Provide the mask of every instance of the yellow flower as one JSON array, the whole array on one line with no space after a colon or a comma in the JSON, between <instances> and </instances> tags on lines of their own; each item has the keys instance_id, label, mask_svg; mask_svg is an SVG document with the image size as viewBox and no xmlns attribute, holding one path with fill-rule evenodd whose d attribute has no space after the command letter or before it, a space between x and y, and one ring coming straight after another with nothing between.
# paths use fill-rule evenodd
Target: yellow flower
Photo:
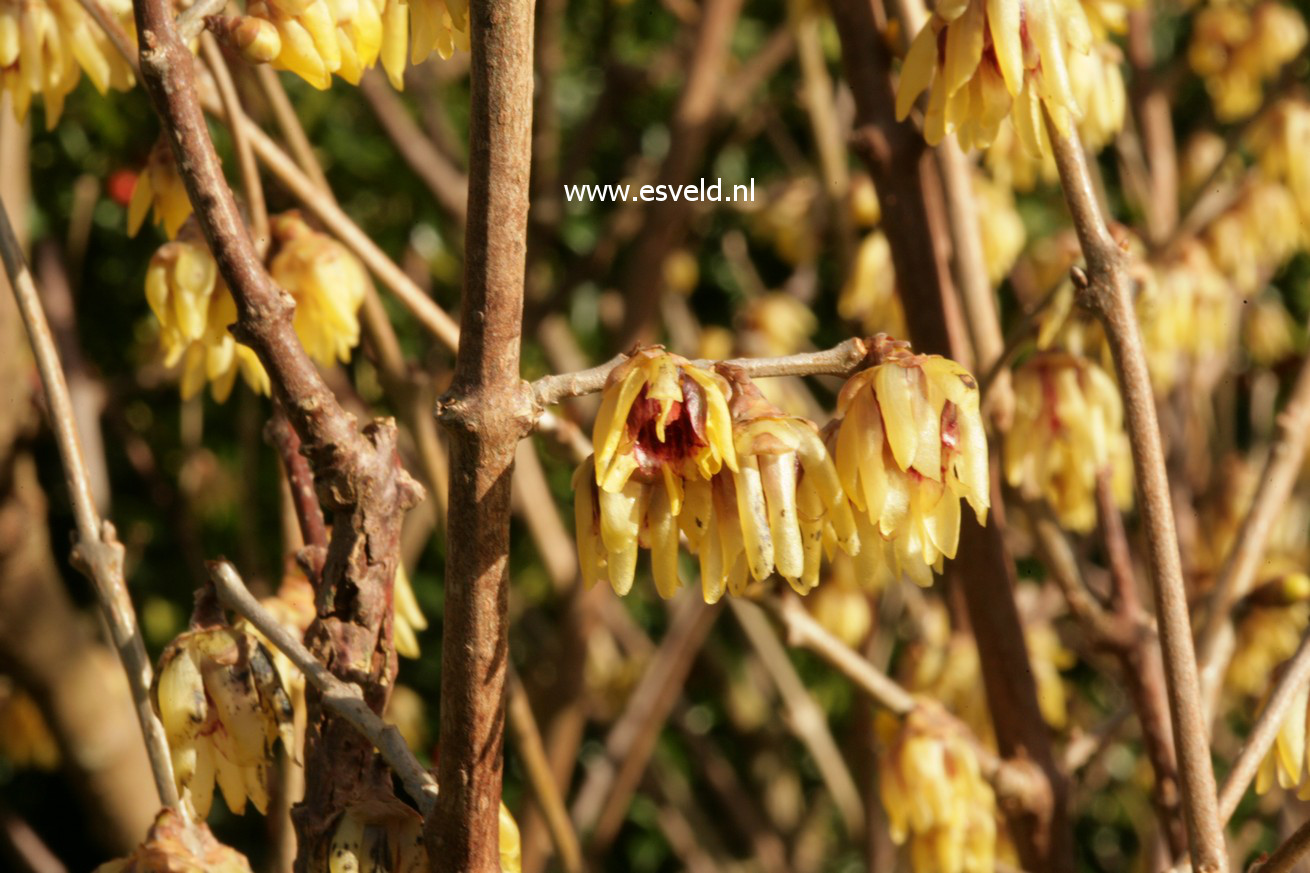
<instances>
[{"instance_id":1,"label":"yellow flower","mask_svg":"<svg viewBox=\"0 0 1310 873\"><path fill-rule=\"evenodd\" d=\"M688 479L685 484L685 510L677 519L693 551L699 556L704 599L715 603L726 590L737 596L745 591L748 576L762 582L776 570L802 595L816 587L825 540L852 555L859 547L855 522L832 461L814 425L805 419L784 415L740 372L721 364L719 370L732 385L733 432L737 465L733 471L724 470L710 480Z\"/></svg>"},{"instance_id":2,"label":"yellow flower","mask_svg":"<svg viewBox=\"0 0 1310 873\"><path fill-rule=\"evenodd\" d=\"M1292 789L1302 785L1306 772L1307 713L1310 705L1310 686L1303 684L1299 685L1279 726L1275 741L1262 760L1256 775L1255 790L1260 795L1267 793L1275 784L1284 789ZM1282 671L1276 671L1269 677L1271 689ZM1257 714L1263 710L1267 701L1267 694L1257 709ZM1300 794L1307 794L1308 785Z\"/></svg>"},{"instance_id":3,"label":"yellow flower","mask_svg":"<svg viewBox=\"0 0 1310 873\"><path fill-rule=\"evenodd\" d=\"M1126 91L1122 70L1123 58L1121 50L1113 42L1099 41L1086 53L1072 53L1069 58L1070 76L1074 95L1084 112L1076 125L1083 145L1097 153L1111 143L1123 127L1127 101Z\"/></svg>"},{"instance_id":4,"label":"yellow flower","mask_svg":"<svg viewBox=\"0 0 1310 873\"><path fill-rule=\"evenodd\" d=\"M161 226L169 239L175 239L193 210L183 182L175 166L171 152L166 142L161 138L152 149L146 165L139 175L131 197L128 213L128 232L130 236L135 236L153 207L155 222Z\"/></svg>"},{"instance_id":5,"label":"yellow flower","mask_svg":"<svg viewBox=\"0 0 1310 873\"><path fill-rule=\"evenodd\" d=\"M386 723L396 726L410 749L417 755L423 755L429 752L429 734L423 696L408 686L399 683L394 686L388 699L384 715Z\"/></svg>"},{"instance_id":6,"label":"yellow flower","mask_svg":"<svg viewBox=\"0 0 1310 873\"><path fill-rule=\"evenodd\" d=\"M817 319L809 307L792 294L779 291L762 295L747 302L740 315L740 345L746 355L760 357L786 356L799 352L818 327Z\"/></svg>"},{"instance_id":7,"label":"yellow flower","mask_svg":"<svg viewBox=\"0 0 1310 873\"><path fill-rule=\"evenodd\" d=\"M1225 212L1211 222L1202 238L1218 270L1245 296L1253 296L1295 254L1306 247L1307 237L1301 209L1293 192L1284 185L1252 175L1242 187L1236 200Z\"/></svg>"},{"instance_id":8,"label":"yellow flower","mask_svg":"<svg viewBox=\"0 0 1310 873\"><path fill-rule=\"evenodd\" d=\"M834 559L822 583L805 601L805 606L818 623L851 648L860 650L873 627L874 613L869 591L862 586L856 574L853 560L848 555L838 554Z\"/></svg>"},{"instance_id":9,"label":"yellow flower","mask_svg":"<svg viewBox=\"0 0 1310 873\"><path fill-rule=\"evenodd\" d=\"M728 386L724 379L658 347L639 350L610 373L593 431L594 454L574 474L576 536L585 584L606 578L621 596L632 588L639 544L651 549L656 586L662 597L670 597L682 585L677 573L678 517L683 510L685 482L707 481L725 466L734 470L737 464L727 400Z\"/></svg>"},{"instance_id":10,"label":"yellow flower","mask_svg":"<svg viewBox=\"0 0 1310 873\"><path fill-rule=\"evenodd\" d=\"M1256 122L1248 137L1249 146L1258 155L1260 169L1268 179L1284 183L1300 206L1303 215L1310 215L1310 162L1306 159L1310 151L1310 102L1300 97L1281 99Z\"/></svg>"},{"instance_id":11,"label":"yellow flower","mask_svg":"<svg viewBox=\"0 0 1310 873\"><path fill-rule=\"evenodd\" d=\"M152 257L146 276L146 299L160 326L160 344L166 367L182 364L181 394L185 398L193 397L209 380L214 398L221 403L228 397L239 370L253 390L261 394L269 394L268 376L253 351L237 342L228 329L237 319L235 302L218 272L211 254L192 223L183 230L178 239L162 246Z\"/></svg>"},{"instance_id":12,"label":"yellow flower","mask_svg":"<svg viewBox=\"0 0 1310 873\"><path fill-rule=\"evenodd\" d=\"M1273 2L1260 2L1249 8L1239 4L1212 5L1200 11L1195 17L1188 57L1192 70L1202 77L1214 103L1216 116L1222 122L1237 121L1254 113L1262 103L1264 82L1277 76L1283 65L1296 57L1307 41L1306 23L1294 8Z\"/></svg>"},{"instance_id":13,"label":"yellow flower","mask_svg":"<svg viewBox=\"0 0 1310 873\"><path fill-rule=\"evenodd\" d=\"M97 867L94 873L160 873L164 871L207 871L211 873L250 873L251 868L245 856L217 841L204 822L188 822L176 809L166 808L159 812L143 843L126 858L113 860Z\"/></svg>"},{"instance_id":14,"label":"yellow flower","mask_svg":"<svg viewBox=\"0 0 1310 873\"><path fill-rule=\"evenodd\" d=\"M1121 400L1113 379L1092 361L1061 352L1043 352L1032 357L1014 372L1015 420L1005 442L1003 456L1007 481L1028 499L1043 499L1049 504L1063 526L1081 533L1092 529L1097 522L1096 481L1099 473L1109 471L1116 503L1126 509L1132 502L1131 452L1124 429Z\"/></svg>"},{"instance_id":15,"label":"yellow flower","mask_svg":"<svg viewBox=\"0 0 1310 873\"><path fill-rule=\"evenodd\" d=\"M360 336L358 313L370 284L368 274L355 256L333 238L309 228L296 210L274 217L271 228L277 248L270 266L270 273L275 281L295 298L294 328L307 354L321 365L330 366L338 361L348 362Z\"/></svg>"},{"instance_id":16,"label":"yellow flower","mask_svg":"<svg viewBox=\"0 0 1310 873\"><path fill-rule=\"evenodd\" d=\"M819 182L814 177L802 176L771 187L766 196L765 204L753 217L751 223L752 233L767 242L781 259L794 266L812 263L818 255L820 244L815 228L819 211L822 207L822 193Z\"/></svg>"},{"instance_id":17,"label":"yellow flower","mask_svg":"<svg viewBox=\"0 0 1310 873\"><path fill-rule=\"evenodd\" d=\"M292 705L267 650L257 639L242 630L218 626L188 631L176 638L162 654L152 696L167 737L179 792L198 818L207 818L216 781L231 812L242 815L248 798L262 814L268 804L268 769L274 742L279 737L289 754L295 750Z\"/></svg>"},{"instance_id":18,"label":"yellow flower","mask_svg":"<svg viewBox=\"0 0 1310 873\"><path fill-rule=\"evenodd\" d=\"M396 650L399 655L416 660L421 655L416 632L427 629L428 624L415 595L407 573L402 565L397 565L393 594L394 612L393 637Z\"/></svg>"},{"instance_id":19,"label":"yellow flower","mask_svg":"<svg viewBox=\"0 0 1310 873\"><path fill-rule=\"evenodd\" d=\"M1265 293L1245 307L1242 331L1243 345L1252 361L1260 366L1269 367L1295 354L1299 345L1297 337L1298 328L1293 318L1276 293Z\"/></svg>"},{"instance_id":20,"label":"yellow flower","mask_svg":"<svg viewBox=\"0 0 1310 873\"><path fill-rule=\"evenodd\" d=\"M849 211L852 222L857 226L863 228L870 228L878 224L881 219L881 208L877 193L871 177L865 173L857 173L851 179L848 200Z\"/></svg>"},{"instance_id":21,"label":"yellow flower","mask_svg":"<svg viewBox=\"0 0 1310 873\"><path fill-rule=\"evenodd\" d=\"M986 873L994 868L996 844L995 795L981 773L975 750L959 726L933 703L924 700L901 721L885 712L879 712L875 727L884 748L879 758L879 789L893 842L902 845L909 842L911 865L916 873Z\"/></svg>"},{"instance_id":22,"label":"yellow flower","mask_svg":"<svg viewBox=\"0 0 1310 873\"><path fill-rule=\"evenodd\" d=\"M75 0L4 0L0 5L0 92L9 92L18 120L25 120L33 96L44 96L47 129L53 129L60 117L65 99L77 85L83 71L102 95L109 89L128 90L134 82L131 68L116 51L104 32ZM135 43L131 4L115 0L105 4L105 12L120 24Z\"/></svg>"},{"instance_id":23,"label":"yellow flower","mask_svg":"<svg viewBox=\"0 0 1310 873\"><path fill-rule=\"evenodd\" d=\"M14 767L52 770L59 766L60 759L59 747L34 699L6 677L0 677L0 757Z\"/></svg>"},{"instance_id":24,"label":"yellow flower","mask_svg":"<svg viewBox=\"0 0 1310 873\"><path fill-rule=\"evenodd\" d=\"M1268 687L1272 673L1296 651L1302 634L1310 623L1310 604L1295 603L1289 606L1252 608L1241 620L1238 626L1234 654L1224 678L1225 691L1240 698L1246 698L1243 704L1263 694Z\"/></svg>"},{"instance_id":25,"label":"yellow flower","mask_svg":"<svg viewBox=\"0 0 1310 873\"><path fill-rule=\"evenodd\" d=\"M865 333L871 334L880 332L896 335L905 335L904 313L897 291L896 278L888 239L881 230L874 230L865 237L857 251L854 264L840 294L837 306L839 315L845 319L858 322Z\"/></svg>"},{"instance_id":26,"label":"yellow flower","mask_svg":"<svg viewBox=\"0 0 1310 873\"><path fill-rule=\"evenodd\" d=\"M1021 142L1034 156L1048 151L1042 111L1043 104L1060 130L1068 132L1071 121L1082 115L1072 84L1067 55L1088 52L1092 38L1086 15L1077 0L950 0L940 3L911 46L902 69L896 109L898 119L905 119L921 91L930 90L924 124L925 139L933 146L952 133L958 134L963 149L991 145L1004 118L1012 117Z\"/></svg>"},{"instance_id":27,"label":"yellow flower","mask_svg":"<svg viewBox=\"0 0 1310 873\"><path fill-rule=\"evenodd\" d=\"M879 336L873 351L880 363L853 376L842 389L829 438L842 485L856 511L860 542L859 564L862 577L906 574L923 587L932 584L932 569L940 570L943 558L955 556L961 520L959 498L966 498L983 524L990 501L986 438L980 415L977 383L962 366L936 355L914 355L907 345Z\"/></svg>"},{"instance_id":28,"label":"yellow flower","mask_svg":"<svg viewBox=\"0 0 1310 873\"><path fill-rule=\"evenodd\" d=\"M1058 171L1051 153L1035 156L1020 141L1013 122L1008 120L1001 124L995 139L986 149L984 156L984 165L998 184L1022 192L1031 191L1039 184L1052 184L1058 180Z\"/></svg>"}]
</instances>

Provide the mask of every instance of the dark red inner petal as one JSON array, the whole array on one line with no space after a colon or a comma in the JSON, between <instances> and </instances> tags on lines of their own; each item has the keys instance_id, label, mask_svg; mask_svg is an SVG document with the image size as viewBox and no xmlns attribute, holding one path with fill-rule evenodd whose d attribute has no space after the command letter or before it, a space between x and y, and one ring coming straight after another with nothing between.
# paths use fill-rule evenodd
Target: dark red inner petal
<instances>
[{"instance_id":1,"label":"dark red inner petal","mask_svg":"<svg viewBox=\"0 0 1310 873\"><path fill-rule=\"evenodd\" d=\"M708 444L706 429L706 403L703 390L697 383L684 373L679 381L685 400L672 404L665 428L663 441L658 440L656 426L660 412L660 401L647 397L647 391L644 387L627 415L627 433L635 438L635 454L641 469L648 472L656 471L663 463L676 463L693 456L697 450Z\"/></svg>"}]
</instances>

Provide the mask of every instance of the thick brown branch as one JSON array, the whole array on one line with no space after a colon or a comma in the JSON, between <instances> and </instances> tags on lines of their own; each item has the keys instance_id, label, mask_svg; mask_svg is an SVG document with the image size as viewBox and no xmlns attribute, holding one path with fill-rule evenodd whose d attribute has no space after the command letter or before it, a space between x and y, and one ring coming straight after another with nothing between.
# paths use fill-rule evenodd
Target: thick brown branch
<instances>
[{"instance_id":1,"label":"thick brown branch","mask_svg":"<svg viewBox=\"0 0 1310 873\"><path fill-rule=\"evenodd\" d=\"M1134 309L1132 289L1124 252L1113 239L1092 189L1084 153L1074 134L1066 135L1048 121L1048 128L1065 195L1087 265L1087 274L1076 273L1075 282L1081 303L1101 320L1112 352L1124 404L1147 543L1182 788L1184 813L1194 869L1199 873L1220 873L1227 870L1227 857L1215 802L1215 785L1178 544L1153 393Z\"/></svg>"},{"instance_id":2,"label":"thick brown branch","mask_svg":"<svg viewBox=\"0 0 1310 873\"><path fill-rule=\"evenodd\" d=\"M508 658L508 570L511 475L517 442L531 427L531 394L519 373L531 153L533 69L533 6L531 0L489 0L470 5L470 125L469 198L459 350L451 389L438 403L438 415L450 432L450 490L442 662L439 781L444 785L435 814L425 822L425 839L436 870L454 873L499 873L497 810L501 795L506 665Z\"/></svg>"}]
</instances>

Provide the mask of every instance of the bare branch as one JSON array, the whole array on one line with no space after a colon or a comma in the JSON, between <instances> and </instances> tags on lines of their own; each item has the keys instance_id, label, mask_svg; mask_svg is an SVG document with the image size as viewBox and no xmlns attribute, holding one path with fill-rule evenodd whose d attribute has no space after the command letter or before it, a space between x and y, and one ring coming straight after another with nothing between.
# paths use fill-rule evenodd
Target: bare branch
<instances>
[{"instance_id":1,"label":"bare branch","mask_svg":"<svg viewBox=\"0 0 1310 873\"><path fill-rule=\"evenodd\" d=\"M1047 126L1066 199L1087 265L1087 272L1074 274L1080 302L1101 320L1113 357L1123 398L1145 530L1181 781L1184 811L1193 866L1197 873L1220 873L1227 870L1227 856L1215 802L1216 792L1176 530L1153 394L1133 304L1132 288L1124 253L1112 238L1093 191L1084 153L1073 131L1065 135L1048 117Z\"/></svg>"},{"instance_id":2,"label":"bare branch","mask_svg":"<svg viewBox=\"0 0 1310 873\"><path fill-rule=\"evenodd\" d=\"M1264 861L1251 867L1251 873L1293 873L1297 868L1299 863L1310 851L1310 820L1300 826L1286 842Z\"/></svg>"},{"instance_id":3,"label":"bare branch","mask_svg":"<svg viewBox=\"0 0 1310 873\"><path fill-rule=\"evenodd\" d=\"M339 680L317 659L269 612L250 593L233 565L225 560L207 562L210 575L221 602L251 623L260 633L289 658L322 695L322 705L350 724L376 748L388 765L400 779L407 792L425 816L432 810L438 794L436 781L414 756L397 728L387 723L369 707L359 686Z\"/></svg>"},{"instance_id":4,"label":"bare branch","mask_svg":"<svg viewBox=\"0 0 1310 873\"><path fill-rule=\"evenodd\" d=\"M529 783L540 807L556 850L561 868L567 873L581 873L584 869L580 844L549 763L540 733L526 693L516 675L511 674L509 682L508 722L527 774Z\"/></svg>"},{"instance_id":5,"label":"bare branch","mask_svg":"<svg viewBox=\"0 0 1310 873\"><path fill-rule=\"evenodd\" d=\"M32 275L24 259L5 207L0 203L0 253L28 335L46 395L51 427L55 433L76 524L77 536L71 560L92 582L102 611L128 678L160 800L166 806L178 806L178 797L168 747L163 728L155 714L148 694L153 675L123 576L124 549L111 522L99 518L77 430L70 393Z\"/></svg>"},{"instance_id":6,"label":"bare branch","mask_svg":"<svg viewBox=\"0 0 1310 873\"><path fill-rule=\"evenodd\" d=\"M202 52L216 84L227 125L233 140L256 249L263 255L271 244L268 213L258 167L247 133L249 125L230 71L215 38L210 33L201 33ZM198 4L188 9L184 16L204 4Z\"/></svg>"},{"instance_id":7,"label":"bare branch","mask_svg":"<svg viewBox=\"0 0 1310 873\"><path fill-rule=\"evenodd\" d=\"M754 378L789 375L826 375L847 376L856 371L866 359L867 347L863 341L853 337L829 350L775 358L742 358L723 362L743 370L747 376ZM627 359L627 355L619 355L602 365L576 373L546 376L532 383L533 399L540 411L567 398L590 394L603 389L611 371ZM714 361L698 360L692 364L708 368L714 366Z\"/></svg>"}]
</instances>

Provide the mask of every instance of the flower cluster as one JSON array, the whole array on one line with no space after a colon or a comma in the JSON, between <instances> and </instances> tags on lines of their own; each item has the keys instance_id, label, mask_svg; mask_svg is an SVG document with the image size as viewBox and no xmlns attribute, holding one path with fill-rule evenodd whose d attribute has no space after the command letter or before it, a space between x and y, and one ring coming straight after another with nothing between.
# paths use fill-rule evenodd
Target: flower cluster
<instances>
[{"instance_id":1,"label":"flower cluster","mask_svg":"<svg viewBox=\"0 0 1310 873\"><path fill-rule=\"evenodd\" d=\"M349 362L352 349L359 343L360 331L358 313L370 286L368 274L357 258L332 237L311 228L295 210L274 217L270 223L275 245L269 270L275 282L295 298L294 329L307 354L320 365L331 366L338 361Z\"/></svg>"},{"instance_id":2,"label":"flower cluster","mask_svg":"<svg viewBox=\"0 0 1310 873\"><path fill-rule=\"evenodd\" d=\"M1300 97L1279 100L1255 122L1248 137L1248 145L1258 157L1260 170L1266 178L1286 184L1305 215L1310 214L1310 153L1310 101Z\"/></svg>"},{"instance_id":3,"label":"flower cluster","mask_svg":"<svg viewBox=\"0 0 1310 873\"><path fill-rule=\"evenodd\" d=\"M102 30L76 0L0 0L0 91L9 93L18 119L25 119L34 95L44 97L46 127L51 130L59 120L66 97L77 86L83 72L102 95L109 89L128 90L134 81L131 68L116 51ZM113 0L105 4L106 12L131 34L132 30L132 3Z\"/></svg>"},{"instance_id":4,"label":"flower cluster","mask_svg":"<svg viewBox=\"0 0 1310 873\"><path fill-rule=\"evenodd\" d=\"M1123 411L1117 387L1111 377L1092 361L1062 352L1042 352L1029 359L1014 372L1015 422L1005 443L1003 458L1007 482L1028 499L1045 499L1063 526L1082 533L1095 527L1097 517L1095 491L1098 474L1109 474L1116 503L1123 508L1132 504L1131 454L1123 425Z\"/></svg>"},{"instance_id":5,"label":"flower cluster","mask_svg":"<svg viewBox=\"0 0 1310 873\"><path fill-rule=\"evenodd\" d=\"M146 299L159 324L159 340L166 367L182 364L181 391L183 398L194 396L209 381L214 399L221 403L229 396L239 371L256 393L269 393L268 377L253 350L237 342L228 329L237 319L235 302L194 222L190 222L182 228L177 239L164 245L152 256L146 275Z\"/></svg>"},{"instance_id":6,"label":"flower cluster","mask_svg":"<svg viewBox=\"0 0 1310 873\"><path fill-rule=\"evenodd\" d=\"M268 767L275 740L280 739L289 754L295 749L292 704L267 650L257 639L240 629L218 626L190 630L177 637L162 653L152 695L169 743L176 781L183 799L201 820L208 815L216 782L231 812L242 814L248 798L262 814L268 804Z\"/></svg>"},{"instance_id":7,"label":"flower cluster","mask_svg":"<svg viewBox=\"0 0 1310 873\"><path fill-rule=\"evenodd\" d=\"M913 355L905 344L879 337L875 342L875 365L850 379L839 398L837 419L822 436L811 422L775 408L742 372L722 363L713 374L656 347L639 350L610 374L594 432L596 453L579 467L573 479L577 544L585 582L607 580L621 596L631 590L639 547L650 549L656 588L666 598L679 589L678 546L681 533L699 559L704 598L714 603L726 592L737 595L776 572L802 594L816 586L823 553L859 555L860 576L872 583L904 573L925 586L956 549L960 523L959 498L967 498L982 521L989 503L986 449L974 379L959 366L941 357Z\"/></svg>"},{"instance_id":8,"label":"flower cluster","mask_svg":"<svg viewBox=\"0 0 1310 873\"><path fill-rule=\"evenodd\" d=\"M1206 7L1196 15L1188 55L1191 69L1203 78L1220 121L1229 122L1248 117L1258 109L1262 101L1264 83L1277 76L1284 65L1295 57L1306 44L1307 32L1304 20L1294 8L1275 2L1260 2L1250 7L1240 4L1217 4Z\"/></svg>"},{"instance_id":9,"label":"flower cluster","mask_svg":"<svg viewBox=\"0 0 1310 873\"><path fill-rule=\"evenodd\" d=\"M837 419L829 426L828 440L845 493L856 510L860 544L858 559L862 578L907 575L923 587L931 584L933 570L941 571L943 558L955 557L961 521L960 498L967 500L982 524L990 504L986 438L979 410L979 397L975 380L963 367L945 357L913 354L906 344L879 337L873 354L881 362L851 377L838 396Z\"/></svg>"},{"instance_id":10,"label":"flower cluster","mask_svg":"<svg viewBox=\"0 0 1310 873\"><path fill-rule=\"evenodd\" d=\"M994 791L981 774L977 754L961 727L931 702L923 701L902 720L880 711L875 725L884 749L879 757L879 789L893 842L909 845L913 869L918 873L984 873L993 869L996 851L996 807Z\"/></svg>"},{"instance_id":11,"label":"flower cluster","mask_svg":"<svg viewBox=\"0 0 1310 873\"><path fill-rule=\"evenodd\" d=\"M333 73L352 84L358 84L364 71L373 68L380 61L393 86L401 90L407 60L417 65L434 52L448 59L457 48L468 50L468 9L466 0L252 0L244 15L225 20L220 31L250 61L293 72L318 89L329 89Z\"/></svg>"},{"instance_id":12,"label":"flower cluster","mask_svg":"<svg viewBox=\"0 0 1310 873\"><path fill-rule=\"evenodd\" d=\"M1087 18L1078 0L950 0L938 4L929 20L913 41L903 67L896 108L898 118L905 119L921 91L930 90L923 129L926 140L934 146L950 133L958 134L962 148L985 147L993 142L1004 119L1011 117L1020 140L1034 156L1048 152L1042 107L1063 132L1083 114L1074 91L1068 56L1088 52L1093 38Z\"/></svg>"},{"instance_id":13,"label":"flower cluster","mask_svg":"<svg viewBox=\"0 0 1310 873\"><path fill-rule=\"evenodd\" d=\"M176 168L170 148L165 140L159 139L152 149L146 164L137 177L128 208L128 232L130 236L135 236L153 209L154 221L162 228L169 239L175 239L192 212L192 207L182 179Z\"/></svg>"},{"instance_id":14,"label":"flower cluster","mask_svg":"<svg viewBox=\"0 0 1310 873\"><path fill-rule=\"evenodd\" d=\"M1299 204L1293 191L1283 184L1252 174L1241 186L1236 200L1207 227L1202 239L1218 269L1244 297L1254 295L1297 252L1305 250L1308 240L1304 219L1303 205Z\"/></svg>"}]
</instances>

